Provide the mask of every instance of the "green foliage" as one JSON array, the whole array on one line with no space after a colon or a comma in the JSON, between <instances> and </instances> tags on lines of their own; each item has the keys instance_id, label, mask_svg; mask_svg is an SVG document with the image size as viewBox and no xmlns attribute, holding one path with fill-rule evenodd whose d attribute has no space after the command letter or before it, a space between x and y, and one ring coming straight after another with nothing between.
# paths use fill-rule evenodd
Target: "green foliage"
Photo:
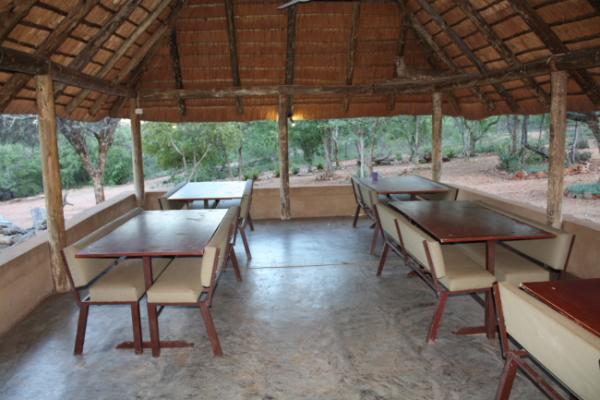
<instances>
[{"instance_id":1,"label":"green foliage","mask_svg":"<svg viewBox=\"0 0 600 400\"><path fill-rule=\"evenodd\" d=\"M8 144L0 146L0 188L9 189L17 197L23 197L38 194L43 190L42 182L41 161L38 152L21 144Z\"/></svg>"},{"instance_id":2,"label":"green foliage","mask_svg":"<svg viewBox=\"0 0 600 400\"><path fill-rule=\"evenodd\" d=\"M324 166L322 162L319 162L316 166L317 170L321 170L320 171L324 169Z\"/></svg>"},{"instance_id":3,"label":"green foliage","mask_svg":"<svg viewBox=\"0 0 600 400\"><path fill-rule=\"evenodd\" d=\"M446 157L450 158L448 159L453 159L457 157L458 156L458 152L454 149L448 149L446 152Z\"/></svg>"},{"instance_id":4,"label":"green foliage","mask_svg":"<svg viewBox=\"0 0 600 400\"><path fill-rule=\"evenodd\" d=\"M520 156L515 154L511 154L510 149L503 146L498 153L498 156L500 160L498 167L500 169L512 173L519 171L524 169L524 165L522 161Z\"/></svg>"},{"instance_id":5,"label":"green foliage","mask_svg":"<svg viewBox=\"0 0 600 400\"><path fill-rule=\"evenodd\" d=\"M548 170L548 165L546 164L534 164L530 165L526 165L525 170L528 174L532 174L540 172L547 172Z\"/></svg>"},{"instance_id":6,"label":"green foliage","mask_svg":"<svg viewBox=\"0 0 600 400\"><path fill-rule=\"evenodd\" d=\"M567 191L571 193L576 194L582 195L586 193L589 193L593 195L600 195L600 182L593 183L573 183L567 187Z\"/></svg>"},{"instance_id":7,"label":"green foliage","mask_svg":"<svg viewBox=\"0 0 600 400\"><path fill-rule=\"evenodd\" d=\"M293 167L292 170L292 174L294 175L298 175L300 171L299 167Z\"/></svg>"},{"instance_id":8,"label":"green foliage","mask_svg":"<svg viewBox=\"0 0 600 400\"><path fill-rule=\"evenodd\" d=\"M578 151L580 152L576 152L574 156L574 161L577 163L583 163L587 162L591 159L592 155L592 153L588 151Z\"/></svg>"},{"instance_id":9,"label":"green foliage","mask_svg":"<svg viewBox=\"0 0 600 400\"><path fill-rule=\"evenodd\" d=\"M587 149L590 147L589 144L588 140L584 138L582 138L577 141L575 145L576 149Z\"/></svg>"},{"instance_id":10,"label":"green foliage","mask_svg":"<svg viewBox=\"0 0 600 400\"><path fill-rule=\"evenodd\" d=\"M290 138L292 145L298 147L302 152L304 161L310 166L313 162L315 155L320 153L327 123L323 121L298 121L295 127L290 129Z\"/></svg>"},{"instance_id":11,"label":"green foliage","mask_svg":"<svg viewBox=\"0 0 600 400\"><path fill-rule=\"evenodd\" d=\"M104 183L112 185L120 185L129 182L132 178L132 157L131 152L129 149L122 147L114 147L108 152L107 159L107 166L104 178Z\"/></svg>"},{"instance_id":12,"label":"green foliage","mask_svg":"<svg viewBox=\"0 0 600 400\"><path fill-rule=\"evenodd\" d=\"M59 149L61 169L61 181L64 189L70 189L90 184L90 178L89 176L83 167L80 157L64 137L60 136L59 139Z\"/></svg>"}]
</instances>

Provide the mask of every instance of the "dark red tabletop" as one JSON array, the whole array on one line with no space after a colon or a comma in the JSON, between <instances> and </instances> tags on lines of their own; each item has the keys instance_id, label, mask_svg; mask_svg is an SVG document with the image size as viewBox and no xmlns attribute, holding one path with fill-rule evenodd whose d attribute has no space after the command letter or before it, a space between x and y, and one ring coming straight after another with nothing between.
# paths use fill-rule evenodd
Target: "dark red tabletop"
<instances>
[{"instance_id":1,"label":"dark red tabletop","mask_svg":"<svg viewBox=\"0 0 600 400\"><path fill-rule=\"evenodd\" d=\"M528 283L523 283L522 287L525 291L564 315L570 318L599 337L600 335L600 279L578 279L576 280L568 280Z\"/></svg>"},{"instance_id":2,"label":"dark red tabletop","mask_svg":"<svg viewBox=\"0 0 600 400\"><path fill-rule=\"evenodd\" d=\"M449 191L448 187L419 176L407 175L405 176L381 177L376 181L366 178L358 179L364 184L380 194L416 194L439 193L443 193Z\"/></svg>"},{"instance_id":3,"label":"dark red tabletop","mask_svg":"<svg viewBox=\"0 0 600 400\"><path fill-rule=\"evenodd\" d=\"M85 248L75 256L79 258L125 257L162 256L202 256L206 246L221 222L227 210L179 210L157 211L145 211L132 218L105 236Z\"/></svg>"},{"instance_id":4,"label":"dark red tabletop","mask_svg":"<svg viewBox=\"0 0 600 400\"><path fill-rule=\"evenodd\" d=\"M498 241L553 238L553 234L504 215L475 202L467 201L394 201L389 204L410 220L424 230L441 243L459 243L489 241Z\"/></svg>"},{"instance_id":5,"label":"dark red tabletop","mask_svg":"<svg viewBox=\"0 0 600 400\"><path fill-rule=\"evenodd\" d=\"M242 198L246 184L246 181L225 181L223 182L190 182L186 184L170 196L169 195L168 200L188 201L201 200L215 200L238 199Z\"/></svg>"}]
</instances>

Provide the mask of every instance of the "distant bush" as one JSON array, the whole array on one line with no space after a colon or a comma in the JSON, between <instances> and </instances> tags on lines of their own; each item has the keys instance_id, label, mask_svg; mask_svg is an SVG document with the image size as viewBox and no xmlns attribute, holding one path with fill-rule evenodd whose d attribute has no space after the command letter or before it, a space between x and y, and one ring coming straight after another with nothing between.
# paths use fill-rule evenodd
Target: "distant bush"
<instances>
[{"instance_id":1,"label":"distant bush","mask_svg":"<svg viewBox=\"0 0 600 400\"><path fill-rule=\"evenodd\" d=\"M292 170L292 174L294 175L298 175L300 171L299 167L293 167Z\"/></svg>"},{"instance_id":2,"label":"distant bush","mask_svg":"<svg viewBox=\"0 0 600 400\"><path fill-rule=\"evenodd\" d=\"M446 151L446 157L450 158L448 159L453 159L457 157L458 156L458 152L457 151L453 149L450 149Z\"/></svg>"},{"instance_id":3,"label":"distant bush","mask_svg":"<svg viewBox=\"0 0 600 400\"><path fill-rule=\"evenodd\" d=\"M34 195L41 193L43 189L42 178L41 163L38 150L27 147L20 144L0 145L0 188L11 191L15 197L22 197Z\"/></svg>"},{"instance_id":4,"label":"distant bush","mask_svg":"<svg viewBox=\"0 0 600 400\"><path fill-rule=\"evenodd\" d=\"M108 153L107 158L105 175L104 180L105 183L111 185L118 185L126 183L130 181L132 176L132 164L131 153L128 148L120 147L112 147Z\"/></svg>"},{"instance_id":5,"label":"distant bush","mask_svg":"<svg viewBox=\"0 0 600 400\"><path fill-rule=\"evenodd\" d=\"M593 195L600 195L600 182L596 182L594 183L573 183L567 187L567 192L574 194L582 195L586 193L589 193Z\"/></svg>"},{"instance_id":6,"label":"distant bush","mask_svg":"<svg viewBox=\"0 0 600 400\"><path fill-rule=\"evenodd\" d=\"M540 172L547 172L548 170L548 165L546 164L532 164L534 165L529 165L525 167L525 171L529 174L532 174Z\"/></svg>"},{"instance_id":7,"label":"distant bush","mask_svg":"<svg viewBox=\"0 0 600 400\"><path fill-rule=\"evenodd\" d=\"M280 170L278 169L274 171L274 174L276 178L279 178L281 174L280 175Z\"/></svg>"},{"instance_id":8,"label":"distant bush","mask_svg":"<svg viewBox=\"0 0 600 400\"><path fill-rule=\"evenodd\" d=\"M587 162L591 159L592 155L592 153L588 151L582 151L580 152L576 152L575 155L574 159L576 163L583 163Z\"/></svg>"},{"instance_id":9,"label":"distant bush","mask_svg":"<svg viewBox=\"0 0 600 400\"><path fill-rule=\"evenodd\" d=\"M590 147L587 139L579 139L576 143L575 145L576 149L587 149Z\"/></svg>"},{"instance_id":10,"label":"distant bush","mask_svg":"<svg viewBox=\"0 0 600 400\"><path fill-rule=\"evenodd\" d=\"M316 166L317 170L323 170L324 168L324 167L323 163L318 163Z\"/></svg>"},{"instance_id":11,"label":"distant bush","mask_svg":"<svg viewBox=\"0 0 600 400\"><path fill-rule=\"evenodd\" d=\"M524 165L521 160L521 157L517 154L511 154L507 148L501 148L497 153L500 160L498 167L500 169L512 173L519 171L524 169Z\"/></svg>"}]
</instances>

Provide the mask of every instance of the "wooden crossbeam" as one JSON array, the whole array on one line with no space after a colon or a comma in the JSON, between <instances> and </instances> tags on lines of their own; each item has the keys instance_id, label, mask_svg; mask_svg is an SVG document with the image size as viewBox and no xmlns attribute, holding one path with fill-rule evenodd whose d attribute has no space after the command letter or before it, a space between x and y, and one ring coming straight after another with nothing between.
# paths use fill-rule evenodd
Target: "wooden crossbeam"
<instances>
[{"instance_id":1,"label":"wooden crossbeam","mask_svg":"<svg viewBox=\"0 0 600 400\"><path fill-rule=\"evenodd\" d=\"M397 59L395 64L394 73L395 78L401 78L398 74L398 66L399 62L404 62L404 55L406 44L406 39L408 31L409 25L410 24L407 17L405 13L401 9L400 14L400 22L401 24L399 34L397 41ZM388 110L391 111L395 108L396 99L396 95L395 93L389 96Z\"/></svg>"},{"instance_id":2,"label":"wooden crossbeam","mask_svg":"<svg viewBox=\"0 0 600 400\"><path fill-rule=\"evenodd\" d=\"M489 43L510 66L514 66L521 65L512 51L496 33L483 17L468 0L455 0L456 3L467 17L486 38ZM550 103L550 97L538 83L531 77L524 79L525 85L535 94L541 104L546 107L549 107Z\"/></svg>"},{"instance_id":3,"label":"wooden crossbeam","mask_svg":"<svg viewBox=\"0 0 600 400\"><path fill-rule=\"evenodd\" d=\"M351 30L349 41L348 53L347 57L347 61L346 80L345 78L346 85L352 85L353 81L355 65L356 51L357 44L358 40L358 33L360 18L361 10L361 6L360 2L356 2L353 6ZM348 112L350 100L348 96L344 98L343 108L344 112Z\"/></svg>"},{"instance_id":4,"label":"wooden crossbeam","mask_svg":"<svg viewBox=\"0 0 600 400\"><path fill-rule=\"evenodd\" d=\"M70 33L89 12L100 0L81 0L59 23L52 32L46 39L32 54L35 56L48 58L67 38ZM15 95L22 89L23 89L31 77L29 75L17 73L12 76L3 86L0 96L0 113L5 109Z\"/></svg>"},{"instance_id":5,"label":"wooden crossbeam","mask_svg":"<svg viewBox=\"0 0 600 400\"><path fill-rule=\"evenodd\" d=\"M491 70L485 74L479 73L464 73L416 79L406 79L367 85L310 86L300 85L286 85L243 87L235 87L215 89L174 90L170 91L158 90L148 90L140 92L140 98L147 100L166 100L180 97L187 98L223 98L256 96L333 95L366 95L400 93L406 94L427 93L437 91L446 92L464 88L472 88L477 86L492 85L509 81L518 80L531 76L545 75L557 70L571 70L579 68L592 68L600 66L600 47L596 47L552 56L515 67L510 67L499 70Z\"/></svg>"},{"instance_id":6,"label":"wooden crossbeam","mask_svg":"<svg viewBox=\"0 0 600 400\"><path fill-rule=\"evenodd\" d=\"M102 67L96 76L103 79L113 68L115 65L136 42L137 40L162 13L170 3L169 1L162 1L157 7L135 30ZM89 90L83 90L66 106L67 113L71 113L86 99L90 92Z\"/></svg>"},{"instance_id":7,"label":"wooden crossbeam","mask_svg":"<svg viewBox=\"0 0 600 400\"><path fill-rule=\"evenodd\" d=\"M146 59L146 55L166 37L173 27L180 12L186 3L186 0L176 0L175 5L166 21L147 39L139 50L119 72L115 80L118 83L122 83L125 79L129 78L132 72L137 67ZM102 95L95 101L90 110L90 113L95 116L103 105L108 100L108 96Z\"/></svg>"},{"instance_id":8,"label":"wooden crossbeam","mask_svg":"<svg viewBox=\"0 0 600 400\"><path fill-rule=\"evenodd\" d=\"M176 89L183 89L183 80L182 76L180 58L178 46L176 29L171 30L170 43L170 53ZM178 99L178 107L181 115L186 115L186 105L184 99Z\"/></svg>"},{"instance_id":9,"label":"wooden crossbeam","mask_svg":"<svg viewBox=\"0 0 600 400\"><path fill-rule=\"evenodd\" d=\"M451 71L456 73L460 72L459 69L451 58L447 56L443 50L433 39L431 35L407 7L403 0L398 0L398 3L401 9L407 16L412 28L420 39L427 45L440 61L448 67ZM471 91L480 102L484 104L489 111L493 111L495 108L494 102L487 97L478 87L473 87Z\"/></svg>"},{"instance_id":10,"label":"wooden crossbeam","mask_svg":"<svg viewBox=\"0 0 600 400\"><path fill-rule=\"evenodd\" d=\"M239 61L237 47L237 43L234 10L233 0L225 0L225 5L227 24L228 42L230 55L233 85L237 87L241 86L241 82L239 70ZM240 98L236 98L236 107L238 114L243 114L243 106Z\"/></svg>"},{"instance_id":11,"label":"wooden crossbeam","mask_svg":"<svg viewBox=\"0 0 600 400\"><path fill-rule=\"evenodd\" d=\"M285 84L289 85L293 84L294 80L296 37L297 9L297 5L293 5L288 8L287 15L287 25L286 48L286 59L285 80ZM287 99L288 115L292 115L293 101L291 97Z\"/></svg>"},{"instance_id":12,"label":"wooden crossbeam","mask_svg":"<svg viewBox=\"0 0 600 400\"><path fill-rule=\"evenodd\" d=\"M2 20L2 24L0 27L0 43L6 39L10 33L29 12L37 2L37 0L23 0L14 2L11 10L0 15L0 17Z\"/></svg>"},{"instance_id":13,"label":"wooden crossbeam","mask_svg":"<svg viewBox=\"0 0 600 400\"><path fill-rule=\"evenodd\" d=\"M0 47L0 70L22 74L28 77L36 75L48 75L52 76L53 80L65 84L94 90L113 95L126 96L134 95L134 92L123 86L117 85L111 82L88 75L82 73L75 69L53 62L46 58L25 53L8 48Z\"/></svg>"},{"instance_id":14,"label":"wooden crossbeam","mask_svg":"<svg viewBox=\"0 0 600 400\"><path fill-rule=\"evenodd\" d=\"M524 0L510 0L511 5L517 14L522 17L532 30L553 54L557 54L569 52L569 49L552 29L539 15L528 1ZM583 68L570 71L570 75L577 83L595 105L600 104L600 87L591 74Z\"/></svg>"},{"instance_id":15,"label":"wooden crossbeam","mask_svg":"<svg viewBox=\"0 0 600 400\"><path fill-rule=\"evenodd\" d=\"M432 5L426 0L416 0L421 6L432 18L448 36L477 68L482 73L488 72L488 69L484 63L475 55L471 49L457 33L448 25L444 19ZM510 93L500 84L494 84L494 89L504 98L512 112L519 112L519 106Z\"/></svg>"}]
</instances>

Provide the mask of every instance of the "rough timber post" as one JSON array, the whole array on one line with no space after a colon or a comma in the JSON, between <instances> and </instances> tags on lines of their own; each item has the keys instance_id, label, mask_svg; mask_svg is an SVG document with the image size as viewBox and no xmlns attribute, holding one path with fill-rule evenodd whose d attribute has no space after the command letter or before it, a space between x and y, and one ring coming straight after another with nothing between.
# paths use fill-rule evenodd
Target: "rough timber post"
<instances>
[{"instance_id":1,"label":"rough timber post","mask_svg":"<svg viewBox=\"0 0 600 400\"><path fill-rule=\"evenodd\" d=\"M565 154L567 93L568 74L564 71L560 71L551 73L551 114L550 137L547 200L547 222L558 229L562 222L562 208Z\"/></svg>"},{"instance_id":2,"label":"rough timber post","mask_svg":"<svg viewBox=\"0 0 600 400\"><path fill-rule=\"evenodd\" d=\"M288 142L288 125L287 121L288 107L288 101L286 96L280 96L279 99L278 116L279 138L280 172L280 204L281 220L286 220L291 219L289 186L289 165Z\"/></svg>"},{"instance_id":3,"label":"rough timber post","mask_svg":"<svg viewBox=\"0 0 600 400\"><path fill-rule=\"evenodd\" d=\"M132 138L133 145L132 152L133 167L134 189L138 207L144 207L144 198L145 194L144 183L143 157L142 150L141 125L140 116L136 112L137 104L136 99L132 98L130 101L130 115Z\"/></svg>"},{"instance_id":4,"label":"rough timber post","mask_svg":"<svg viewBox=\"0 0 600 400\"><path fill-rule=\"evenodd\" d=\"M52 79L49 75L37 75L36 80L37 104L39 119L39 133L45 203L47 212L47 227L50 250L50 258L51 272L55 291L60 293L68 291L70 287L61 253L66 244L66 239L64 217L57 134L57 126L54 97L54 87Z\"/></svg>"},{"instance_id":5,"label":"rough timber post","mask_svg":"<svg viewBox=\"0 0 600 400\"><path fill-rule=\"evenodd\" d=\"M432 133L432 179L440 182L442 170L442 96L441 92L433 92Z\"/></svg>"}]
</instances>

